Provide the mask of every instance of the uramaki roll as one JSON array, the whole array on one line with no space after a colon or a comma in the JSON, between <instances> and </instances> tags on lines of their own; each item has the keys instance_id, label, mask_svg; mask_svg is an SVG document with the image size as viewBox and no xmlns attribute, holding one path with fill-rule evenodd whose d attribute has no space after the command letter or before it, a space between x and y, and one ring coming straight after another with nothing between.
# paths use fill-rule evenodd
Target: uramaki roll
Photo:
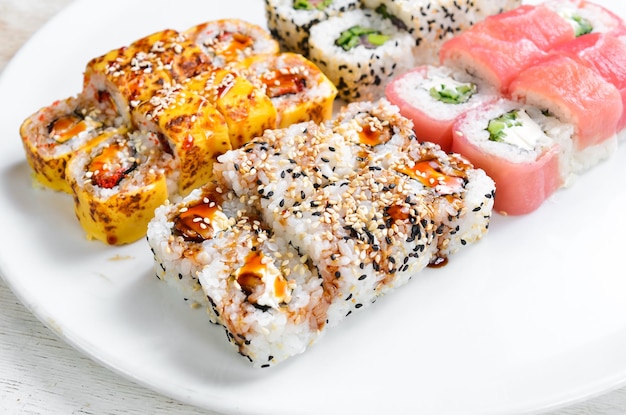
<instances>
[{"instance_id":1,"label":"uramaki roll","mask_svg":"<svg viewBox=\"0 0 626 415\"><path fill-rule=\"evenodd\" d=\"M264 93L262 89L254 85L244 77L231 70L216 68L215 70L198 75L187 82L186 87L195 91L204 97L217 108L224 118L228 126L228 132L232 148L238 148L255 137L262 135L266 129L276 128L277 111L269 97Z\"/></svg>"},{"instance_id":2,"label":"uramaki roll","mask_svg":"<svg viewBox=\"0 0 626 415\"><path fill-rule=\"evenodd\" d=\"M361 7L361 2L357 0L265 0L265 11L268 28L283 50L307 55L310 30L312 26L330 17L350 10L354 10Z\"/></svg>"},{"instance_id":3,"label":"uramaki roll","mask_svg":"<svg viewBox=\"0 0 626 415\"><path fill-rule=\"evenodd\" d=\"M318 309L323 301L323 292L318 272L311 262L286 241L273 235L271 231L253 211L244 206L232 192L210 183L193 191L179 203L159 206L148 228L147 239L154 255L156 276L179 291L194 308L202 307L207 311L210 321L223 327L230 342L257 367L268 367L302 352L323 334L324 321L319 321Z\"/></svg>"},{"instance_id":4,"label":"uramaki roll","mask_svg":"<svg viewBox=\"0 0 626 415\"><path fill-rule=\"evenodd\" d=\"M110 97L125 122L130 126L132 109L149 100L155 92L164 86L177 83L201 73L209 68L209 62L206 56L194 42L175 30L166 29L137 40L129 45L111 51L88 62L84 76L84 92L93 100L102 99L102 96Z\"/></svg>"},{"instance_id":5,"label":"uramaki roll","mask_svg":"<svg viewBox=\"0 0 626 415\"><path fill-rule=\"evenodd\" d=\"M347 101L375 100L384 96L384 87L392 78L409 70L415 66L412 50L415 41L409 33L396 27L392 22L372 10L358 9L334 16L313 26L310 31L308 58L320 68L337 87L339 97Z\"/></svg>"},{"instance_id":6,"label":"uramaki roll","mask_svg":"<svg viewBox=\"0 0 626 415\"><path fill-rule=\"evenodd\" d=\"M279 53L279 45L271 36L269 32L260 26L235 18L227 18L207 22L193 26L184 32L190 39L196 43L206 55L213 66L219 68L223 68L233 63L254 55Z\"/></svg>"},{"instance_id":7,"label":"uramaki roll","mask_svg":"<svg viewBox=\"0 0 626 415\"><path fill-rule=\"evenodd\" d=\"M292 124L307 121L323 122L332 118L334 100L337 95L337 90L335 86L317 66L300 54L290 53L282 53L278 55L261 55L249 58L242 62L242 73L254 84L260 87L271 100L278 114L277 128L287 127Z\"/></svg>"},{"instance_id":8,"label":"uramaki roll","mask_svg":"<svg viewBox=\"0 0 626 415\"><path fill-rule=\"evenodd\" d=\"M72 190L76 215L88 238L102 241L110 245L120 245L133 242L145 236L148 223L153 216L155 209L168 199L168 181L173 165L171 157L155 146L149 146L149 141L139 133L114 134L88 151L78 153L67 165L67 178Z\"/></svg>"},{"instance_id":9,"label":"uramaki roll","mask_svg":"<svg viewBox=\"0 0 626 415\"><path fill-rule=\"evenodd\" d=\"M22 122L20 129L20 133L27 160L34 173L35 180L44 186L54 190L70 192L70 187L66 181L65 169L68 162L76 152L85 150L107 137L106 131L112 131L116 122L114 113L96 105L81 95L60 100L54 101L51 105L41 108Z\"/></svg>"},{"instance_id":10,"label":"uramaki roll","mask_svg":"<svg viewBox=\"0 0 626 415\"><path fill-rule=\"evenodd\" d=\"M133 112L134 124L138 126L140 130L152 133L152 137L158 142L164 152L173 156L177 166L177 194L184 195L193 189L207 183L212 176L212 166L217 156L231 149L228 126L224 117L208 100L185 84L177 84L172 86L155 91L152 98L135 108Z\"/></svg>"}]
</instances>

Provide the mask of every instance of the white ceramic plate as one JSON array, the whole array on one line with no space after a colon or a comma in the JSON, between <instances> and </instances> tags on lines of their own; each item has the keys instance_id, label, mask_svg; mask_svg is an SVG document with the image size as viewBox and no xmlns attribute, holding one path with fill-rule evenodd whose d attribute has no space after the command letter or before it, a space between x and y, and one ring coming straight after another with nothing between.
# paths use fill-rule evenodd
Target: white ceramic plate
<instances>
[{"instance_id":1,"label":"white ceramic plate","mask_svg":"<svg viewBox=\"0 0 626 415\"><path fill-rule=\"evenodd\" d=\"M35 35L8 66L0 82L0 211L4 220L0 240L0 270L15 293L34 314L69 343L112 370L164 394L195 405L230 414L272 415L369 413L474 414L519 414L556 408L626 384L626 280L623 267L626 194L622 181L626 176L626 150L622 147L611 159L584 175L572 188L559 191L537 211L524 217L494 217L488 237L453 257L445 268L423 271L407 285L331 331L304 354L268 370L255 370L231 349L222 330L209 324L202 311L192 310L153 275L151 254L144 240L121 248L86 241L73 213L70 197L33 187L18 135L19 123L38 108L79 92L84 64L93 57L165 27L182 30L194 24L221 17L238 17L264 25L262 0L198 1L99 1L77 0ZM626 16L626 9L617 0L600 2Z\"/></svg>"}]
</instances>

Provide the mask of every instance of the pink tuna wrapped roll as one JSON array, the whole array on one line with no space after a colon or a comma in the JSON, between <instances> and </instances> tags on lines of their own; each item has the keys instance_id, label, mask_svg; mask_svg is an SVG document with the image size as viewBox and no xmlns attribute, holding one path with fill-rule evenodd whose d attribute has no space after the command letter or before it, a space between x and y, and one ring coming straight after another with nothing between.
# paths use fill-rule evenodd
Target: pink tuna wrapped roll
<instances>
[{"instance_id":1,"label":"pink tuna wrapped roll","mask_svg":"<svg viewBox=\"0 0 626 415\"><path fill-rule=\"evenodd\" d=\"M465 68L471 73L483 78L494 85L500 91L505 94L509 92L509 84L517 74L542 60L557 47L589 33L610 33L614 34L625 33L625 23L616 15L602 7L586 1L574 0L553 0L537 5L524 5L509 11L490 16L444 44L440 51L440 63Z\"/></svg>"},{"instance_id":2,"label":"pink tuna wrapped roll","mask_svg":"<svg viewBox=\"0 0 626 415\"><path fill-rule=\"evenodd\" d=\"M575 151L587 153L590 158L584 161L584 168L594 164L611 152L615 148L617 127L622 115L623 106L621 95L615 86L605 80L595 71L571 58L555 55L520 73L510 86L511 99L548 110L563 121L573 124L575 128L573 138Z\"/></svg>"},{"instance_id":3,"label":"pink tuna wrapped roll","mask_svg":"<svg viewBox=\"0 0 626 415\"><path fill-rule=\"evenodd\" d=\"M622 100L623 106L626 107L626 39L608 34L598 32L589 34L566 43L557 49L554 53L559 53L570 57L593 69L607 81L614 85L620 93ZM623 111L617 126L618 133L623 132L626 127L626 112Z\"/></svg>"},{"instance_id":4,"label":"pink tuna wrapped roll","mask_svg":"<svg viewBox=\"0 0 626 415\"><path fill-rule=\"evenodd\" d=\"M495 38L516 43L524 39L531 41L541 50L546 52L558 45L575 38L576 34L574 27L570 22L555 11L542 5L524 5L507 12L491 16L476 26L476 30L480 30L491 35Z\"/></svg>"},{"instance_id":5,"label":"pink tuna wrapped roll","mask_svg":"<svg viewBox=\"0 0 626 415\"><path fill-rule=\"evenodd\" d=\"M494 210L502 214L511 215L521 215L531 213L540 207L547 198L560 188L566 185L570 176L568 157L571 150L571 136L573 127L543 113L540 109L530 106L523 106L513 101L502 99L496 102L469 110L454 123L452 151L463 155L475 166L484 170L496 183L496 194L494 202Z\"/></svg>"},{"instance_id":6,"label":"pink tuna wrapped roll","mask_svg":"<svg viewBox=\"0 0 626 415\"><path fill-rule=\"evenodd\" d=\"M517 41L498 39L486 31L470 29L444 43L440 50L440 63L445 66L450 66L464 69L489 83L502 93L506 93L512 80L523 70L538 62L546 57L546 53L528 39L521 39ZM478 25L473 28L481 27Z\"/></svg>"},{"instance_id":7,"label":"pink tuna wrapped roll","mask_svg":"<svg viewBox=\"0 0 626 415\"><path fill-rule=\"evenodd\" d=\"M451 65L461 67L491 83L502 93L506 93L510 83L518 73L543 59L552 48L575 38L576 34L572 24L556 12L545 6L523 5L512 10L488 17L471 28L445 43L440 50L440 62L445 65Z\"/></svg>"},{"instance_id":8,"label":"pink tuna wrapped roll","mask_svg":"<svg viewBox=\"0 0 626 415\"><path fill-rule=\"evenodd\" d=\"M548 0L542 3L542 5L551 9L570 22L575 27L578 37L584 33L610 33L616 35L622 34L626 31L626 26L622 18L607 8L593 2L585 0Z\"/></svg>"},{"instance_id":9,"label":"pink tuna wrapped roll","mask_svg":"<svg viewBox=\"0 0 626 415\"><path fill-rule=\"evenodd\" d=\"M392 80L386 87L385 94L388 100L399 108L401 114L413 122L414 132L419 140L432 142L439 145L441 149L447 152L451 151L452 143L452 126L455 120L462 114L472 108L494 100L498 98L498 93L493 87L473 77L464 71L443 66L421 65Z\"/></svg>"}]
</instances>

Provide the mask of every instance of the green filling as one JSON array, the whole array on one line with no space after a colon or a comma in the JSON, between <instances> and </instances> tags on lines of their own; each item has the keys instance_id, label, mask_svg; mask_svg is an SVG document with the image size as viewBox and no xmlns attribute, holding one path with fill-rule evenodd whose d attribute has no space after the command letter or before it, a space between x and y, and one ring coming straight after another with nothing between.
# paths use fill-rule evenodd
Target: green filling
<instances>
[{"instance_id":1,"label":"green filling","mask_svg":"<svg viewBox=\"0 0 626 415\"><path fill-rule=\"evenodd\" d=\"M570 18L573 22L574 29L575 35L577 37L593 32L593 27L590 21L582 17L578 16L573 16Z\"/></svg>"},{"instance_id":2,"label":"green filling","mask_svg":"<svg viewBox=\"0 0 626 415\"><path fill-rule=\"evenodd\" d=\"M522 124L518 117L518 110L513 110L494 119L490 120L486 129L490 135L489 140L496 142L505 142L506 133L506 129L516 126L521 126Z\"/></svg>"},{"instance_id":3,"label":"green filling","mask_svg":"<svg viewBox=\"0 0 626 415\"><path fill-rule=\"evenodd\" d=\"M390 37L374 29L361 27L357 25L350 28L342 32L339 37L335 42L336 45L341 47L347 51L357 46L362 45L368 48L374 48L383 45Z\"/></svg>"},{"instance_id":4,"label":"green filling","mask_svg":"<svg viewBox=\"0 0 626 415\"><path fill-rule=\"evenodd\" d=\"M314 2L307 0L294 0L293 5L294 10L323 10L332 4L332 0L325 0L318 2Z\"/></svg>"},{"instance_id":5,"label":"green filling","mask_svg":"<svg viewBox=\"0 0 626 415\"><path fill-rule=\"evenodd\" d=\"M439 101L449 104L459 104L467 102L476 91L476 85L472 83L463 84L454 86L449 86L442 83L437 87L433 87L429 89L430 96Z\"/></svg>"}]
</instances>

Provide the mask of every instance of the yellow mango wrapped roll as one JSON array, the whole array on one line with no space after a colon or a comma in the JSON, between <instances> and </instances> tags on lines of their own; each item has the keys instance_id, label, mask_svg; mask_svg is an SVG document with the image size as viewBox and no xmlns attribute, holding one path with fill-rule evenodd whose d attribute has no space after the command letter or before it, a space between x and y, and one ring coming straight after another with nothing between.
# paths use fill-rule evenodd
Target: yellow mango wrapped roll
<instances>
[{"instance_id":1,"label":"yellow mango wrapped roll","mask_svg":"<svg viewBox=\"0 0 626 415\"><path fill-rule=\"evenodd\" d=\"M283 53L278 55L261 55L248 58L240 63L240 71L245 76L255 85L259 86L271 100L277 111L278 116L277 123L278 128L285 128L292 124L307 121L324 122L332 117L334 100L337 95L337 90L335 86L316 65L301 55L292 53Z\"/></svg>"},{"instance_id":2,"label":"yellow mango wrapped roll","mask_svg":"<svg viewBox=\"0 0 626 415\"><path fill-rule=\"evenodd\" d=\"M211 21L196 25L183 32L200 47L209 59L213 67L222 68L253 55L274 55L279 53L279 45L271 36L268 31L257 25L234 18Z\"/></svg>"},{"instance_id":3,"label":"yellow mango wrapped roll","mask_svg":"<svg viewBox=\"0 0 626 415\"><path fill-rule=\"evenodd\" d=\"M229 131L229 136L232 148L238 148L255 137L262 135L266 129L272 129L276 128L277 112L270 98L259 88L255 86L245 78L231 71L223 69L217 69L209 73L202 74L188 81L187 87L196 91L208 99L224 117L227 123Z\"/></svg>"},{"instance_id":4,"label":"yellow mango wrapped roll","mask_svg":"<svg viewBox=\"0 0 626 415\"><path fill-rule=\"evenodd\" d=\"M115 113L111 108L99 107L81 95L53 102L49 105L40 109L23 121L20 128L20 134L28 163L32 170L36 181L45 187L58 191L70 192L70 188L65 179L65 172L67 163L76 152L86 150L106 137L106 132L111 130L116 123Z\"/></svg>"},{"instance_id":5,"label":"yellow mango wrapped roll","mask_svg":"<svg viewBox=\"0 0 626 415\"><path fill-rule=\"evenodd\" d=\"M132 109L149 100L155 92L165 85L177 83L201 73L209 68L209 62L206 56L197 45L182 34L174 30L167 29L140 39L126 46L111 51L88 62L84 75L83 86L85 92L92 100L112 100L126 123L130 125Z\"/></svg>"},{"instance_id":6,"label":"yellow mango wrapped roll","mask_svg":"<svg viewBox=\"0 0 626 415\"><path fill-rule=\"evenodd\" d=\"M184 195L194 188L205 184L212 176L212 166L217 157L232 148L230 143L228 127L223 115L205 97L183 84L169 85L156 92L151 99L135 108L133 112L133 119L139 130L148 132L154 141L159 144L163 151L173 156L176 163L177 175L177 193Z\"/></svg>"},{"instance_id":7,"label":"yellow mango wrapped roll","mask_svg":"<svg viewBox=\"0 0 626 415\"><path fill-rule=\"evenodd\" d=\"M102 241L110 245L120 245L133 242L143 237L146 233L148 223L153 216L155 209L168 199L168 178L172 173L174 164L172 156L165 153L156 145L150 146L151 142L141 133L134 132L125 134L115 134L94 147L90 151L77 154L67 165L67 177L73 193L75 213L88 238Z\"/></svg>"}]
</instances>

